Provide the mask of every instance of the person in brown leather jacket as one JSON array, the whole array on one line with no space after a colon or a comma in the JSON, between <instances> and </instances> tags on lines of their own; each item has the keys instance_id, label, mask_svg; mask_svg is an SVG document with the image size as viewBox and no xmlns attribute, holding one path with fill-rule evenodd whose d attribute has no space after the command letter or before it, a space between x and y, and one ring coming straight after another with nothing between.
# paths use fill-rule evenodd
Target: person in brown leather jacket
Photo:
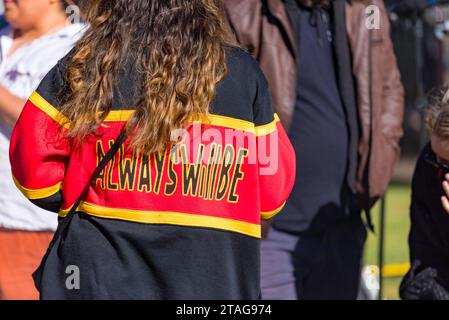
<instances>
[{"instance_id":1,"label":"person in brown leather jacket","mask_svg":"<svg viewBox=\"0 0 449 320\"><path fill-rule=\"evenodd\" d=\"M266 299L353 299L357 297L360 265L366 233L360 212L364 209L367 213L376 200L384 194L391 178L394 164L400 153L399 143L402 133L404 92L391 42L389 18L382 0L225 0L229 25L241 45L252 53L259 63L268 80L275 110L286 128L297 153L297 180L293 192L282 213L274 219L268 237L262 244L262 297ZM369 214L367 224L371 226Z\"/></svg>"}]
</instances>

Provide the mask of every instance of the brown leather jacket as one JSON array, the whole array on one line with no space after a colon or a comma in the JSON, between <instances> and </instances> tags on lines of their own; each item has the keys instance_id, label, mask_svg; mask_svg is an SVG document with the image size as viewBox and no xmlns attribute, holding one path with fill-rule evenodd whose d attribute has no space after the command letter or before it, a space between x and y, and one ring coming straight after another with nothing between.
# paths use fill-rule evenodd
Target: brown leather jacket
<instances>
[{"instance_id":1,"label":"brown leather jacket","mask_svg":"<svg viewBox=\"0 0 449 320\"><path fill-rule=\"evenodd\" d=\"M402 126L404 107L404 92L391 41L388 15L382 0L346 0L346 26L352 57L352 66L356 90L360 129L358 152L359 160L357 171L356 190L358 194L375 198L383 195L391 178L394 165L400 154L399 142L403 133ZM295 51L294 35L282 0L224 0L229 23L240 44L249 50L258 61L268 80L275 110L279 115L285 127L289 128L294 110L296 87L296 58L291 48ZM380 29L366 28L366 7L375 4L380 10Z\"/></svg>"}]
</instances>

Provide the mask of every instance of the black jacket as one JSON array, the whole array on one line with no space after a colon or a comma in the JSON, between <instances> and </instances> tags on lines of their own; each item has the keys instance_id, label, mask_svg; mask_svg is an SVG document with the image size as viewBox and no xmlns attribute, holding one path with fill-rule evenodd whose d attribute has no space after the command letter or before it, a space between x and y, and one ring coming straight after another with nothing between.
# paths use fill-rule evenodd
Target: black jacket
<instances>
[{"instance_id":1,"label":"black jacket","mask_svg":"<svg viewBox=\"0 0 449 320\"><path fill-rule=\"evenodd\" d=\"M439 169L431 165L426 159L432 159L434 162L436 157L429 144L425 147L420 156L416 167L413 179L412 186L411 223L411 229L409 237L410 255L412 261L421 260L421 268L431 267L437 270L440 283L449 289L449 215L443 209L440 201L441 197L444 193L442 186L443 176Z\"/></svg>"}]
</instances>

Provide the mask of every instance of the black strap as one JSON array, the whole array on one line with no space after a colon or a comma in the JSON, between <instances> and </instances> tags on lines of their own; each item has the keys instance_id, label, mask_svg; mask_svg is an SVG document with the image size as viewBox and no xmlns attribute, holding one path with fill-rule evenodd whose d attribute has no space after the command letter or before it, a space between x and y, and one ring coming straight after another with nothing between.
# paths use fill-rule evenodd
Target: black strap
<instances>
[{"instance_id":1,"label":"black strap","mask_svg":"<svg viewBox=\"0 0 449 320\"><path fill-rule=\"evenodd\" d=\"M87 184L84 188L77 200L70 209L65 218L60 221L58 227L50 244L48 249L48 253L50 251L56 242L61 236L69 224L81 202L87 194L91 186L98 178L100 174L106 166L112 159L126 140L127 136L124 130L119 136L110 149L105 155L102 159L93 173Z\"/></svg>"}]
</instances>

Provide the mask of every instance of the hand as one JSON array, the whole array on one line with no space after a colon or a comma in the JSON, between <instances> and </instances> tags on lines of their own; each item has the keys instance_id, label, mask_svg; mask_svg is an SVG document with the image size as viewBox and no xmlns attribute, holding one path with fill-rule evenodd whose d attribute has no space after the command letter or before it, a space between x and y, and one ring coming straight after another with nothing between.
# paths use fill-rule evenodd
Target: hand
<instances>
[{"instance_id":1,"label":"hand","mask_svg":"<svg viewBox=\"0 0 449 320\"><path fill-rule=\"evenodd\" d=\"M432 290L433 283L436 276L436 271L431 268L427 268L419 272L417 271L421 266L421 262L418 260L413 261L413 262L410 270L404 278L401 283L400 288L400 295L403 300L419 300L429 296L431 294Z\"/></svg>"},{"instance_id":2,"label":"hand","mask_svg":"<svg viewBox=\"0 0 449 320\"><path fill-rule=\"evenodd\" d=\"M445 195L441 197L441 202L443 207L445 211L449 214L449 174L446 174L445 179L442 184Z\"/></svg>"},{"instance_id":3,"label":"hand","mask_svg":"<svg viewBox=\"0 0 449 320\"><path fill-rule=\"evenodd\" d=\"M414 260L410 270L404 278L400 286L400 295L403 300L449 300L449 293L443 286L438 283L438 273L436 269L429 267L422 269L420 260Z\"/></svg>"}]
</instances>

